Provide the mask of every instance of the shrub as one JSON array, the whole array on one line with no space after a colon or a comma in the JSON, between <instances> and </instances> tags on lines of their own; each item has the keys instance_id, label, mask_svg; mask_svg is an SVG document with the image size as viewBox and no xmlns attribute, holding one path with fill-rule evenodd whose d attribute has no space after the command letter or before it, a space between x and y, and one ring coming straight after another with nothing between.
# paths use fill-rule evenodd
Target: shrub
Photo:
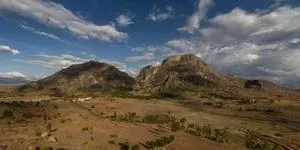
<instances>
[{"instance_id":1,"label":"shrub","mask_svg":"<svg viewBox=\"0 0 300 150\"><path fill-rule=\"evenodd\" d=\"M153 141L147 141L145 144L148 149L153 149L166 146L167 145L171 143L175 140L175 138L172 134L171 136L167 136L169 137L165 136L160 138Z\"/></svg>"},{"instance_id":2,"label":"shrub","mask_svg":"<svg viewBox=\"0 0 300 150\"><path fill-rule=\"evenodd\" d=\"M10 118L14 117L14 116L13 112L9 110L5 110L2 115L4 118Z\"/></svg>"},{"instance_id":3,"label":"shrub","mask_svg":"<svg viewBox=\"0 0 300 150\"><path fill-rule=\"evenodd\" d=\"M212 130L210 125L208 124L206 125L204 125L201 130L202 131L202 135L206 138L210 138L212 133Z\"/></svg>"},{"instance_id":4,"label":"shrub","mask_svg":"<svg viewBox=\"0 0 300 150\"><path fill-rule=\"evenodd\" d=\"M176 121L175 121L171 123L171 131L174 132L181 130L183 127L180 122Z\"/></svg>"},{"instance_id":5,"label":"shrub","mask_svg":"<svg viewBox=\"0 0 300 150\"><path fill-rule=\"evenodd\" d=\"M133 150L140 150L140 146L139 145L135 145L130 149Z\"/></svg>"},{"instance_id":6,"label":"shrub","mask_svg":"<svg viewBox=\"0 0 300 150\"><path fill-rule=\"evenodd\" d=\"M110 143L108 144L113 144L114 146L115 142L116 141L112 140L107 141Z\"/></svg>"},{"instance_id":7,"label":"shrub","mask_svg":"<svg viewBox=\"0 0 300 150\"><path fill-rule=\"evenodd\" d=\"M65 119L62 119L61 118L60 123L64 124L66 121Z\"/></svg>"},{"instance_id":8,"label":"shrub","mask_svg":"<svg viewBox=\"0 0 300 150\"><path fill-rule=\"evenodd\" d=\"M200 136L208 139L211 140L221 143L229 143L229 134L230 134L228 130L230 128L226 127L221 129L212 129L210 125L209 124L201 126L200 126L196 124L189 124L187 128L186 127L185 132L196 136Z\"/></svg>"},{"instance_id":9,"label":"shrub","mask_svg":"<svg viewBox=\"0 0 300 150\"><path fill-rule=\"evenodd\" d=\"M110 137L115 138L119 137L118 136L117 134L113 134L111 135L110 136Z\"/></svg>"},{"instance_id":10,"label":"shrub","mask_svg":"<svg viewBox=\"0 0 300 150\"><path fill-rule=\"evenodd\" d=\"M129 146L130 147L128 142L124 142L126 143L119 143L120 147L121 150L129 150Z\"/></svg>"},{"instance_id":11,"label":"shrub","mask_svg":"<svg viewBox=\"0 0 300 150\"><path fill-rule=\"evenodd\" d=\"M215 129L214 132L214 136L212 137L212 141L213 140L219 143L228 143L228 133L229 135L228 131L228 128L224 128L222 129Z\"/></svg>"},{"instance_id":12,"label":"shrub","mask_svg":"<svg viewBox=\"0 0 300 150\"><path fill-rule=\"evenodd\" d=\"M180 95L181 92L179 90L175 89L168 88L164 88L162 89L161 89L157 91L153 94L152 93L152 97L161 98L176 98L180 97L181 93Z\"/></svg>"},{"instance_id":13,"label":"shrub","mask_svg":"<svg viewBox=\"0 0 300 150\"><path fill-rule=\"evenodd\" d=\"M249 149L258 150L262 149L264 147L262 147L260 142L259 144L259 141L254 138L250 136L247 136L245 143L245 147Z\"/></svg>"},{"instance_id":14,"label":"shrub","mask_svg":"<svg viewBox=\"0 0 300 150\"><path fill-rule=\"evenodd\" d=\"M204 105L211 106L214 104L211 102L203 102L202 104Z\"/></svg>"},{"instance_id":15,"label":"shrub","mask_svg":"<svg viewBox=\"0 0 300 150\"><path fill-rule=\"evenodd\" d=\"M52 123L51 122L46 125L46 128L49 132L52 128Z\"/></svg>"},{"instance_id":16,"label":"shrub","mask_svg":"<svg viewBox=\"0 0 300 150\"><path fill-rule=\"evenodd\" d=\"M89 131L89 128L87 127L86 127L82 128L82 130L83 132L88 131Z\"/></svg>"},{"instance_id":17,"label":"shrub","mask_svg":"<svg viewBox=\"0 0 300 150\"><path fill-rule=\"evenodd\" d=\"M146 123L162 124L172 122L176 120L174 117L167 115L162 114L164 115L155 115L147 114L149 115L145 115L143 118L143 122Z\"/></svg>"},{"instance_id":18,"label":"shrub","mask_svg":"<svg viewBox=\"0 0 300 150\"><path fill-rule=\"evenodd\" d=\"M186 123L186 118L184 117L180 119L180 123L184 123L182 124Z\"/></svg>"}]
</instances>

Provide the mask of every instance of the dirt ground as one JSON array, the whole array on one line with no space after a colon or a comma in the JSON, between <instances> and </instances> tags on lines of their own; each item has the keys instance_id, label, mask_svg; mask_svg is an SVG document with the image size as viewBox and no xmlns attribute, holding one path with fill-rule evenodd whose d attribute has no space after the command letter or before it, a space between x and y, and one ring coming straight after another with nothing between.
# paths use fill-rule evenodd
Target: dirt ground
<instances>
[{"instance_id":1,"label":"dirt ground","mask_svg":"<svg viewBox=\"0 0 300 150\"><path fill-rule=\"evenodd\" d=\"M16 150L21 149L33 149L49 147L56 149L84 149L89 150L94 149L113 150L124 149L124 143L128 142L129 147L136 145L141 149L151 149L147 145L147 141L154 141L164 136L169 136L174 135L174 141L159 148L174 150L215 150L226 149L230 150L251 148L246 146L247 141L250 136L258 141L262 142L262 146L269 145L270 149L300 149L300 105L299 101L278 101L270 103L262 102L258 102L251 104L244 104L237 101L224 101L216 99L190 100L148 100L117 98L104 96L85 101L72 101L69 99L56 99L37 102L31 102L29 97L26 102L15 102L11 99L0 104L0 149ZM213 138L206 136L192 134L188 129L191 124L198 124L200 127L209 126L211 130L227 128L227 135L223 137L221 142ZM176 121L155 122L143 121L144 116L169 116L176 119ZM179 120L181 125L180 129L174 131L172 125ZM126 114L134 114L134 118L128 119ZM6 113L9 109L13 114ZM185 121L181 121L183 117ZM226 142L222 140L226 138Z\"/></svg>"}]
</instances>

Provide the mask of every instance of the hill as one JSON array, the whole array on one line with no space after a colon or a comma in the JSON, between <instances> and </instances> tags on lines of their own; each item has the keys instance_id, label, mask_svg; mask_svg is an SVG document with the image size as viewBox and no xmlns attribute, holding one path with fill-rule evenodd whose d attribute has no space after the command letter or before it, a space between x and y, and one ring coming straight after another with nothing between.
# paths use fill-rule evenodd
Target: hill
<instances>
[{"instance_id":1,"label":"hill","mask_svg":"<svg viewBox=\"0 0 300 150\"><path fill-rule=\"evenodd\" d=\"M137 81L139 88L144 89L173 88L190 87L207 86L211 86L213 87L222 84L222 77L215 73L209 68L207 64L203 62L200 58L192 54L185 54L187 55L172 56L163 61L161 65L156 67L152 66L147 66L143 68L137 78Z\"/></svg>"},{"instance_id":2,"label":"hill","mask_svg":"<svg viewBox=\"0 0 300 150\"><path fill-rule=\"evenodd\" d=\"M134 79L125 73L120 71L113 66L105 63L95 62L96 61L91 61L83 64L73 65L54 74L48 77L35 82L32 82L18 88L18 92L22 92L26 93L35 92L50 93L56 95L75 95L81 92L95 92L106 91L121 90L128 91L132 90L135 83Z\"/></svg>"}]
</instances>

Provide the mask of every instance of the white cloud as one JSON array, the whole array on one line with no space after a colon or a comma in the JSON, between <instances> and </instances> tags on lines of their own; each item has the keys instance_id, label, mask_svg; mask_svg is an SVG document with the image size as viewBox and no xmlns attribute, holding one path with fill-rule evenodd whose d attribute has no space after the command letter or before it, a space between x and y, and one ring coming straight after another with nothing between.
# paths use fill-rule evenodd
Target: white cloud
<instances>
[{"instance_id":1,"label":"white cloud","mask_svg":"<svg viewBox=\"0 0 300 150\"><path fill-rule=\"evenodd\" d=\"M161 46L142 46L138 47L132 48L132 51L139 52L153 52L157 51L161 49Z\"/></svg>"},{"instance_id":2,"label":"white cloud","mask_svg":"<svg viewBox=\"0 0 300 150\"><path fill-rule=\"evenodd\" d=\"M10 53L14 55L19 54L19 51L16 49L14 49L8 46L4 45L0 45L0 54L2 52L6 52Z\"/></svg>"},{"instance_id":3,"label":"white cloud","mask_svg":"<svg viewBox=\"0 0 300 150\"><path fill-rule=\"evenodd\" d=\"M144 61L154 60L156 58L154 53L150 52L147 52L142 55L140 56L135 56L127 57L126 60L131 62Z\"/></svg>"},{"instance_id":4,"label":"white cloud","mask_svg":"<svg viewBox=\"0 0 300 150\"><path fill-rule=\"evenodd\" d=\"M197 11L191 16L187 19L187 22L185 26L178 29L180 31L185 31L189 33L193 33L200 28L201 22L206 16L208 10L212 5L214 1L215 0L199 0Z\"/></svg>"},{"instance_id":5,"label":"white cloud","mask_svg":"<svg viewBox=\"0 0 300 150\"><path fill-rule=\"evenodd\" d=\"M90 38L108 42L117 41L122 41L128 38L127 34L119 31L111 25L98 25L85 20L81 17L77 16L63 6L59 4L53 2L42 0L0 0L0 11L2 11L17 14L17 15L33 19L41 23L51 27L65 29L77 36L84 39L90 39Z\"/></svg>"},{"instance_id":6,"label":"white cloud","mask_svg":"<svg viewBox=\"0 0 300 150\"><path fill-rule=\"evenodd\" d=\"M150 13L147 18L148 20L157 21L164 21L170 19L172 19L174 17L173 14L174 10L171 6L167 6L166 8L167 9L162 11L161 9L154 7Z\"/></svg>"},{"instance_id":7,"label":"white cloud","mask_svg":"<svg viewBox=\"0 0 300 150\"><path fill-rule=\"evenodd\" d=\"M276 9L268 13L262 14L256 12L252 13L247 12L239 8L236 8L230 12L226 14L222 14L215 17L210 20L210 27L201 29L200 31L204 37L204 39L210 42L230 42L238 40L248 40L266 42L277 41L283 38L300 33L300 26L298 25L300 22L300 7L295 7L285 6Z\"/></svg>"},{"instance_id":8,"label":"white cloud","mask_svg":"<svg viewBox=\"0 0 300 150\"><path fill-rule=\"evenodd\" d=\"M28 31L30 31L36 34L49 38L56 40L60 42L64 42L64 40L63 40L57 36L53 34L40 31L37 30L37 29L23 25L20 25L20 27Z\"/></svg>"},{"instance_id":9,"label":"white cloud","mask_svg":"<svg viewBox=\"0 0 300 150\"><path fill-rule=\"evenodd\" d=\"M40 59L34 60L33 59L33 63L38 64L45 67L60 69L66 68L74 64L79 64L89 61L86 59L74 56L68 54L54 55L46 55L42 54L40 55L35 55Z\"/></svg>"},{"instance_id":10,"label":"white cloud","mask_svg":"<svg viewBox=\"0 0 300 150\"><path fill-rule=\"evenodd\" d=\"M116 19L117 22L119 26L124 27L125 27L129 25L134 24L133 20L132 22L133 17L128 15L120 14L122 15L119 15Z\"/></svg>"},{"instance_id":11,"label":"white cloud","mask_svg":"<svg viewBox=\"0 0 300 150\"><path fill-rule=\"evenodd\" d=\"M24 73L16 72L6 72L4 73L0 73L0 77L5 78L26 78L26 75L22 74Z\"/></svg>"},{"instance_id":12,"label":"white cloud","mask_svg":"<svg viewBox=\"0 0 300 150\"><path fill-rule=\"evenodd\" d=\"M80 54L87 57L91 59L95 59L97 56L94 54L90 54L86 52L80 52Z\"/></svg>"},{"instance_id":13,"label":"white cloud","mask_svg":"<svg viewBox=\"0 0 300 150\"><path fill-rule=\"evenodd\" d=\"M174 49L177 50L189 52L194 51L197 46L198 45L193 42L188 40L180 39L178 40L174 40L168 41L166 44L165 42L165 46L167 46L173 49L174 51Z\"/></svg>"}]
</instances>

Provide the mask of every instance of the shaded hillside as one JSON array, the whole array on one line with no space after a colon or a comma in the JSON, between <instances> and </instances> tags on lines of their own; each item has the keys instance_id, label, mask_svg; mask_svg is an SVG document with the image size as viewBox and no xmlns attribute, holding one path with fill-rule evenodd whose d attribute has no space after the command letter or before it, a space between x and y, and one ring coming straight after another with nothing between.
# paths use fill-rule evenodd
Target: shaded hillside
<instances>
[{"instance_id":1,"label":"shaded hillside","mask_svg":"<svg viewBox=\"0 0 300 150\"><path fill-rule=\"evenodd\" d=\"M35 92L37 91L60 95L62 94L73 95L79 92L97 92L104 91L123 90L128 91L132 90L135 82L134 78L130 77L125 73L120 71L113 66L105 63L95 62L96 61L91 61L86 63L77 65L70 66L70 67L62 70L48 77L38 81L30 83L26 85L22 86L17 90L20 92Z\"/></svg>"}]
</instances>

